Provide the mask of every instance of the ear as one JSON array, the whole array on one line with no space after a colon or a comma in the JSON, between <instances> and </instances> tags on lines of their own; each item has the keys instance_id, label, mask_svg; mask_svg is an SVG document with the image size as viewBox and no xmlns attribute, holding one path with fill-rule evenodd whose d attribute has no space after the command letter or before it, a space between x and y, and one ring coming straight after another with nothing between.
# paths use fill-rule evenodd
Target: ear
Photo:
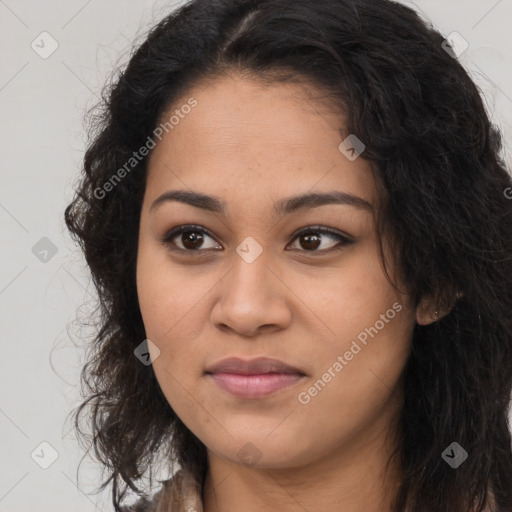
<instances>
[{"instance_id":1,"label":"ear","mask_svg":"<svg viewBox=\"0 0 512 512\"><path fill-rule=\"evenodd\" d=\"M440 306L432 297L428 296L423 297L416 309L416 322L420 325L428 325L437 321L438 321L449 313L453 308L458 299L463 296L461 292L457 292L451 304L445 307Z\"/></svg>"}]
</instances>

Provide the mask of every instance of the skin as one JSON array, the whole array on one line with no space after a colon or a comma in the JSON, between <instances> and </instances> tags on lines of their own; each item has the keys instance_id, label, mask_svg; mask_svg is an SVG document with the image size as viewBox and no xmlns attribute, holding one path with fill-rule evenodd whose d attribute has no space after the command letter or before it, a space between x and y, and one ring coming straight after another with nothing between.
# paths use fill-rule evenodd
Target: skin
<instances>
[{"instance_id":1,"label":"skin","mask_svg":"<svg viewBox=\"0 0 512 512\"><path fill-rule=\"evenodd\" d=\"M197 85L168 111L178 108L193 96L199 104L161 139L151 155L141 215L137 268L138 299L148 338L160 349L159 356L153 351L153 367L161 389L176 414L207 447L209 467L204 489L204 511L388 511L400 476L395 462L383 471L397 440L396 424L402 400L400 377L409 353L414 324L433 322L433 306L426 301L412 309L407 296L397 292L386 278L379 258L373 213L348 205L329 205L294 212L281 218L272 216L273 202L298 194L336 190L355 195L374 205L378 197L370 166L362 157L350 162L337 148L344 137L341 113L327 109L305 84L262 85L254 79L230 74L211 82ZM293 386L261 399L240 399L220 389L205 373L205 367L228 356L277 358L302 370L307 375ZM342 357L360 333L376 323L396 302L403 307L388 323L306 404L299 403L299 393L306 391ZM165 202L151 212L151 204L164 192L179 189L192 190L219 197L228 205L225 216L178 202ZM179 255L160 241L172 227L194 223L207 230L198 250ZM311 249L302 236L292 236L297 229L320 225L350 236L355 243L344 245L330 235L320 234L321 246ZM235 250L250 235L263 251L251 264L244 260ZM188 234L173 237L174 247L184 249ZM244 463L239 451L254 455L251 464Z\"/></svg>"}]
</instances>

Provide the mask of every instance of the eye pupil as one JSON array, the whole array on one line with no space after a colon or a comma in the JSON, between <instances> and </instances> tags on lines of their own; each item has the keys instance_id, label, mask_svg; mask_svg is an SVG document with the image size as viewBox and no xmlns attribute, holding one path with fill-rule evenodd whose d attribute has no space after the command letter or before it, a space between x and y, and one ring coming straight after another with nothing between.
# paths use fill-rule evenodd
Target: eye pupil
<instances>
[{"instance_id":1,"label":"eye pupil","mask_svg":"<svg viewBox=\"0 0 512 512\"><path fill-rule=\"evenodd\" d=\"M203 236L196 231L190 231L182 233L182 241L185 248L194 250L199 248L203 240ZM198 244L196 245L193 244Z\"/></svg>"},{"instance_id":2,"label":"eye pupil","mask_svg":"<svg viewBox=\"0 0 512 512\"><path fill-rule=\"evenodd\" d=\"M301 239L306 241L305 244L301 242L301 246L305 249L316 249L320 244L320 240L318 234L309 233L307 234L302 234Z\"/></svg>"}]
</instances>

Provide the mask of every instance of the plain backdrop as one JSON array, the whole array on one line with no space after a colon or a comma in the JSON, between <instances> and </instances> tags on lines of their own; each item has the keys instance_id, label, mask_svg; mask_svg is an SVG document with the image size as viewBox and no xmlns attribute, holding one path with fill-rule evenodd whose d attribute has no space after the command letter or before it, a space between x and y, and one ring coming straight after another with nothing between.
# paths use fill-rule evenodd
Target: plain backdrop
<instances>
[{"instance_id":1,"label":"plain backdrop","mask_svg":"<svg viewBox=\"0 0 512 512\"><path fill-rule=\"evenodd\" d=\"M79 399L79 373L84 361L84 346L91 333L90 329L79 329L74 321L78 311L86 312L94 303L94 291L80 254L68 236L63 221L63 211L72 196L74 182L79 172L85 144L85 134L82 121L85 110L97 102L102 85L114 68L127 62L133 42L140 42L148 28L177 6L177 2L146 0L70 0L66 1L0 0L0 101L1 115L0 140L1 176L0 209L2 256L0 271L1 340L0 403L0 512L81 512L113 510L108 492L98 495L92 494L99 481L99 467L86 457L77 475L77 466L84 454L76 442L67 416ZM512 18L512 0L417 0L414 4L406 1L446 35L457 31L470 45L459 58L481 89L493 120L502 130L507 148L504 155L509 167L512 130L512 47L509 43Z\"/></svg>"}]
</instances>

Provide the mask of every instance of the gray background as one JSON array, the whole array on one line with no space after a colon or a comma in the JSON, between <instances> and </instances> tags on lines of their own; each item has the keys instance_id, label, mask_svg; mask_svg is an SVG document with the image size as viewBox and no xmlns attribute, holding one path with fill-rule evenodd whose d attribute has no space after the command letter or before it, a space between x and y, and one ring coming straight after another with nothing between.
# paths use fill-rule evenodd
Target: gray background
<instances>
[{"instance_id":1,"label":"gray background","mask_svg":"<svg viewBox=\"0 0 512 512\"><path fill-rule=\"evenodd\" d=\"M114 68L128 61L131 42L142 39L147 29L178 4L170 1L132 0L72 0L66 1L0 0L0 106L2 114L0 138L1 171L0 213L3 262L0 268L0 292L2 353L0 379L0 429L2 442L0 448L0 512L41 512L113 510L107 491L98 496L91 494L100 479L99 469L86 456L77 479L77 465L84 453L77 444L66 416L79 401L78 378L84 359L83 346L91 334L91 329L81 329L74 321L77 310L87 312L94 300L94 292L80 254L67 235L62 212L72 196L73 184L81 165L85 140L82 122L83 113L97 101L101 87ZM504 157L511 168L512 104L512 46L508 45L512 15L512 0L480 0L464 1L418 0L414 3L403 1L418 10L446 35L456 30L468 41L470 47L459 57L485 95L489 112L504 134L507 147ZM34 39L41 52L51 49L49 38L43 44L39 36L45 30L58 44L57 50L45 60L30 47ZM41 442L48 442L59 456L46 470L36 464L51 462L52 450ZM79 336L83 339L82 346L74 346Z\"/></svg>"}]
</instances>

